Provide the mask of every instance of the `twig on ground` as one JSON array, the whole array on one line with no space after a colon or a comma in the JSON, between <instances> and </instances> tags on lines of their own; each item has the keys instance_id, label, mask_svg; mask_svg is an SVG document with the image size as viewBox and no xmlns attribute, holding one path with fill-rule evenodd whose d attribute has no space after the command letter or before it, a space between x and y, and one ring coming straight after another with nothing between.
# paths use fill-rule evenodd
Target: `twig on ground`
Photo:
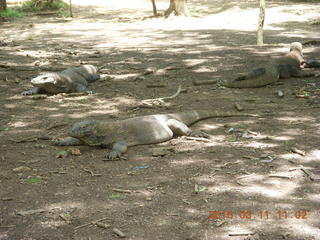
<instances>
[{"instance_id":1,"label":"twig on ground","mask_svg":"<svg viewBox=\"0 0 320 240\"><path fill-rule=\"evenodd\" d=\"M113 191L123 193L129 193L129 194L133 192L131 190L119 189L114 188Z\"/></svg>"},{"instance_id":2,"label":"twig on ground","mask_svg":"<svg viewBox=\"0 0 320 240\"><path fill-rule=\"evenodd\" d=\"M96 220L90 222L82 225L80 225L74 228L74 230L75 230L91 225L97 225L97 223L103 221L110 218L106 217L104 218L103 218Z\"/></svg>"},{"instance_id":3,"label":"twig on ground","mask_svg":"<svg viewBox=\"0 0 320 240\"><path fill-rule=\"evenodd\" d=\"M305 156L307 154L305 152L296 148L292 147L291 150L293 153L296 153L302 156Z\"/></svg>"},{"instance_id":4,"label":"twig on ground","mask_svg":"<svg viewBox=\"0 0 320 240\"><path fill-rule=\"evenodd\" d=\"M17 225L9 225L5 226L0 226L0 228L12 228L16 226Z\"/></svg>"},{"instance_id":5,"label":"twig on ground","mask_svg":"<svg viewBox=\"0 0 320 240\"><path fill-rule=\"evenodd\" d=\"M211 142L211 140L206 138L201 137L197 137L185 136L185 139L190 140L200 141L207 142Z\"/></svg>"},{"instance_id":6,"label":"twig on ground","mask_svg":"<svg viewBox=\"0 0 320 240\"><path fill-rule=\"evenodd\" d=\"M84 171L90 173L92 177L97 176L102 176L102 174L99 174L95 173L92 171L86 168L83 168Z\"/></svg>"},{"instance_id":7,"label":"twig on ground","mask_svg":"<svg viewBox=\"0 0 320 240\"><path fill-rule=\"evenodd\" d=\"M114 233L119 237L121 238L125 238L126 236L123 232L116 228L113 228L112 231Z\"/></svg>"},{"instance_id":8,"label":"twig on ground","mask_svg":"<svg viewBox=\"0 0 320 240\"><path fill-rule=\"evenodd\" d=\"M245 232L229 232L228 235L231 236L242 236L253 235L256 233L254 232L249 231Z\"/></svg>"},{"instance_id":9,"label":"twig on ground","mask_svg":"<svg viewBox=\"0 0 320 240\"><path fill-rule=\"evenodd\" d=\"M179 85L177 92L171 96L165 97L163 97L151 99L142 100L142 103L149 105L151 105L157 103L163 104L165 99L166 100L173 99L179 95L181 91L181 85Z\"/></svg>"},{"instance_id":10,"label":"twig on ground","mask_svg":"<svg viewBox=\"0 0 320 240\"><path fill-rule=\"evenodd\" d=\"M293 177L281 175L271 174L270 173L269 177L279 178L290 179Z\"/></svg>"}]
</instances>

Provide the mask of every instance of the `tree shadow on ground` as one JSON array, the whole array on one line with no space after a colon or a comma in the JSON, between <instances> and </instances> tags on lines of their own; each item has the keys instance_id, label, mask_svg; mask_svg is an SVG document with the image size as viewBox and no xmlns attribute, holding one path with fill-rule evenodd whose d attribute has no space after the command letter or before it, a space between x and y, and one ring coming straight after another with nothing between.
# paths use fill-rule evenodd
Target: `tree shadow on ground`
<instances>
[{"instance_id":1,"label":"tree shadow on ground","mask_svg":"<svg viewBox=\"0 0 320 240\"><path fill-rule=\"evenodd\" d=\"M282 84L258 89L226 89L218 85L193 86L193 80L228 79L256 65L263 64L270 55L278 56L286 52L290 42L306 40L305 35L287 37L280 31L266 31L267 41L278 44L255 48L255 34L249 31L215 30L163 31L126 29L109 34L94 26L88 28L66 25L64 30L54 29L49 33L35 27L34 32L28 29L15 39L17 46L6 46L1 49L0 64L10 65L6 68L0 67L1 85L1 137L0 188L1 226L16 225L8 229L1 229L0 236L6 239L41 238L59 239L74 238L113 239L112 227L119 228L132 239L233 239L228 233L246 231L257 233L260 239L312 239L319 235L319 212L318 182L312 180L300 168L314 172L317 177L319 154L318 150L319 120L316 110L319 104L317 98L299 99L292 95L296 89L304 88L311 81L294 79L286 80ZM56 154L65 148L52 146L49 141L38 139L29 141L28 138L42 136L58 137L65 136L70 125L74 122L84 118L114 120L140 115L204 108L233 111L235 102L240 103L249 112L259 112L263 118L245 118L211 119L197 123L191 128L204 130L212 136L211 142L190 141L182 137L158 145L130 147L125 161L104 162L107 150L89 147L80 147L81 156L70 155L66 158L56 158ZM77 97L51 96L44 100L38 100L18 95L29 83L29 78L49 68L59 69L80 63L88 63L98 65L107 64L106 74L113 78L93 83L92 87L99 94ZM163 106L141 107L141 99L172 95L180 83L186 91ZM104 217L111 228L104 229L93 225L75 230L75 227ZM151 151L153 147L173 147L174 151L162 157L153 157ZM209 219L211 210L233 212L233 218L222 215L217 219ZM13 168L27 165L31 170L20 173L12 173ZM306 156L301 156L291 152L292 146L306 151ZM37 213L20 216L18 212L36 209L44 210ZM166 83L165 88L150 88L146 86L155 83ZM278 98L275 92L280 89L284 91L286 97ZM145 75L147 68L156 68L152 74ZM307 210L307 218L295 217ZM116 189L130 190L129 193L114 191ZM19 144L11 140L27 139ZM312 84L318 87L316 79L311 79ZM267 210L270 218L265 219Z\"/></svg>"}]
</instances>

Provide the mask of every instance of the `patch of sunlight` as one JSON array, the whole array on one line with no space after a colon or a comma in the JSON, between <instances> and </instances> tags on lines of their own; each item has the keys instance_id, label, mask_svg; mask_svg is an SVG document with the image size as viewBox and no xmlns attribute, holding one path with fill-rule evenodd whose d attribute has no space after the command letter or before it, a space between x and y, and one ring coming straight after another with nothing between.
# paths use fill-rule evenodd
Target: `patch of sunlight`
<instances>
[{"instance_id":1,"label":"patch of sunlight","mask_svg":"<svg viewBox=\"0 0 320 240\"><path fill-rule=\"evenodd\" d=\"M160 18L137 22L130 24L130 28L143 29L149 28L152 29L181 30L194 30L223 29L234 30L255 31L257 27L257 21L259 12L259 8L247 9L242 9L237 6L224 11L201 18L171 17L167 19ZM295 6L286 6L281 7L267 8L266 13L265 30L279 30L283 29L274 25L284 23L291 21L305 22L311 17L315 17L319 15L315 9L310 9L310 6L301 5ZM294 10L300 7L308 12L308 14L302 14L298 15L294 13L288 12L288 9Z\"/></svg>"},{"instance_id":2,"label":"patch of sunlight","mask_svg":"<svg viewBox=\"0 0 320 240\"><path fill-rule=\"evenodd\" d=\"M272 139L279 141L287 141L295 139L293 138L295 137L285 136L273 136Z\"/></svg>"},{"instance_id":3,"label":"patch of sunlight","mask_svg":"<svg viewBox=\"0 0 320 240\"><path fill-rule=\"evenodd\" d=\"M256 194L260 194L266 197L274 199L279 199L289 197L296 190L297 186L295 183L287 181L288 182L280 181L279 182L272 184L268 186L264 186L256 184L255 186L247 186L243 188L243 191L247 193Z\"/></svg>"},{"instance_id":4,"label":"patch of sunlight","mask_svg":"<svg viewBox=\"0 0 320 240\"><path fill-rule=\"evenodd\" d=\"M235 224L231 224L233 225L229 225L227 228L229 233L230 232L235 232L239 233L246 232L252 232L251 229L244 226L243 225L241 226L237 224L237 225ZM241 238L237 238L235 239L239 239ZM233 238L228 238L231 239Z\"/></svg>"},{"instance_id":5,"label":"patch of sunlight","mask_svg":"<svg viewBox=\"0 0 320 240\"><path fill-rule=\"evenodd\" d=\"M304 134L304 130L298 129L294 129L290 128L292 129L287 129L282 131L281 134L284 134L294 136L300 136Z\"/></svg>"},{"instance_id":6,"label":"patch of sunlight","mask_svg":"<svg viewBox=\"0 0 320 240\"><path fill-rule=\"evenodd\" d=\"M305 221L305 219L295 219L292 222L287 224L287 228L288 227L298 234L301 234L301 239L306 239L305 236L308 235L310 236L311 235L319 237L320 235L320 231L319 227L316 226L318 225L316 222L315 226L311 226L309 222Z\"/></svg>"},{"instance_id":7,"label":"patch of sunlight","mask_svg":"<svg viewBox=\"0 0 320 240\"><path fill-rule=\"evenodd\" d=\"M45 228L53 228L60 227L67 224L65 221L60 221L48 220L50 221L45 221L40 223L41 226Z\"/></svg>"},{"instance_id":8,"label":"patch of sunlight","mask_svg":"<svg viewBox=\"0 0 320 240\"><path fill-rule=\"evenodd\" d=\"M139 73L130 73L126 74L122 74L112 75L107 75L113 78L113 81L122 80L130 78L136 77L140 75Z\"/></svg>"},{"instance_id":9,"label":"patch of sunlight","mask_svg":"<svg viewBox=\"0 0 320 240\"><path fill-rule=\"evenodd\" d=\"M157 225L160 226L169 226L169 225L171 226L172 225L172 221L175 220L170 217L158 216L156 216L153 222Z\"/></svg>"},{"instance_id":10,"label":"patch of sunlight","mask_svg":"<svg viewBox=\"0 0 320 240\"><path fill-rule=\"evenodd\" d=\"M309 194L306 196L306 200L307 199L312 202L316 202L320 203L320 193L315 193L313 194ZM319 186L317 186L317 189L319 189Z\"/></svg>"},{"instance_id":11,"label":"patch of sunlight","mask_svg":"<svg viewBox=\"0 0 320 240\"><path fill-rule=\"evenodd\" d=\"M9 239L9 237L7 233L8 232L0 232L0 239Z\"/></svg>"},{"instance_id":12,"label":"patch of sunlight","mask_svg":"<svg viewBox=\"0 0 320 240\"><path fill-rule=\"evenodd\" d=\"M289 160L296 160L301 159L301 156L295 153L288 153L280 155L280 159L281 158Z\"/></svg>"},{"instance_id":13,"label":"patch of sunlight","mask_svg":"<svg viewBox=\"0 0 320 240\"><path fill-rule=\"evenodd\" d=\"M54 52L36 51L28 50L24 50L22 51L18 51L11 54L13 54L23 56L33 57L42 58L46 58L55 56L57 54Z\"/></svg>"},{"instance_id":14,"label":"patch of sunlight","mask_svg":"<svg viewBox=\"0 0 320 240\"><path fill-rule=\"evenodd\" d=\"M306 152L306 155L304 156L303 157L295 153L289 153L283 154L282 153L281 158L289 160L298 160L304 163L312 162L316 162L320 161L320 150L313 150L309 152Z\"/></svg>"},{"instance_id":15,"label":"patch of sunlight","mask_svg":"<svg viewBox=\"0 0 320 240\"><path fill-rule=\"evenodd\" d=\"M37 128L38 129L33 129L27 128L29 129L17 130L18 129L13 129L5 133L9 133L13 135L14 134L18 135L20 134L31 133L29 134L37 133L41 132L41 130Z\"/></svg>"},{"instance_id":16,"label":"patch of sunlight","mask_svg":"<svg viewBox=\"0 0 320 240\"><path fill-rule=\"evenodd\" d=\"M127 9L148 9L152 10L151 0L138 0L132 1L134 0L125 0L109 1L93 0L87 1L89 0L73 0L72 3L76 5L93 6L101 6L106 7L109 9L122 9L120 10ZM167 2L160 1L156 1L157 9L169 7Z\"/></svg>"},{"instance_id":17,"label":"patch of sunlight","mask_svg":"<svg viewBox=\"0 0 320 240\"><path fill-rule=\"evenodd\" d=\"M4 104L3 107L9 109L13 109L19 107L17 106L21 104L19 103L15 104Z\"/></svg>"},{"instance_id":18,"label":"patch of sunlight","mask_svg":"<svg viewBox=\"0 0 320 240\"><path fill-rule=\"evenodd\" d=\"M217 68L215 67L211 67L201 66L201 67L194 69L193 72L198 73L202 73L211 72L209 73L217 72Z\"/></svg>"},{"instance_id":19,"label":"patch of sunlight","mask_svg":"<svg viewBox=\"0 0 320 240\"><path fill-rule=\"evenodd\" d=\"M60 210L77 209L82 209L84 207L82 203L78 202L70 201L63 201L65 202L55 203L51 204L44 208L49 211L52 210L56 210L54 209Z\"/></svg>"},{"instance_id":20,"label":"patch of sunlight","mask_svg":"<svg viewBox=\"0 0 320 240\"><path fill-rule=\"evenodd\" d=\"M209 131L221 128L222 127L224 126L220 124L214 124L200 123L202 122L198 123L197 122L198 126L202 126L200 128L204 130ZM225 136L223 135L213 135L212 137L216 140L222 140L220 141L224 140Z\"/></svg>"},{"instance_id":21,"label":"patch of sunlight","mask_svg":"<svg viewBox=\"0 0 320 240\"><path fill-rule=\"evenodd\" d=\"M283 179L267 178L265 176L257 175L249 175L248 177L236 179L242 184L246 186L241 187L241 192L243 192L254 195L259 194L269 198L276 199L288 197L295 191L297 187L296 183L295 183L290 180L284 181ZM235 191L239 190L238 186L234 188L234 182L229 183L224 181L223 184L223 189L219 183L215 186L208 187L208 192L215 194L219 194L224 193L228 191Z\"/></svg>"},{"instance_id":22,"label":"patch of sunlight","mask_svg":"<svg viewBox=\"0 0 320 240\"><path fill-rule=\"evenodd\" d=\"M134 194L137 195L142 195L144 197L150 197L154 195L155 194L147 190L141 189L139 190Z\"/></svg>"},{"instance_id":23,"label":"patch of sunlight","mask_svg":"<svg viewBox=\"0 0 320 240\"><path fill-rule=\"evenodd\" d=\"M213 184L220 180L223 181L224 181L221 177L221 179L216 176L206 175L201 175L203 176L199 176L194 178L198 183L203 184L210 184L214 183ZM224 182L224 187L229 187L230 189L234 187L234 183L232 183ZM218 169L216 168L215 167L211 165L210 167L213 169Z\"/></svg>"},{"instance_id":24,"label":"patch of sunlight","mask_svg":"<svg viewBox=\"0 0 320 240\"><path fill-rule=\"evenodd\" d=\"M42 111L58 111L61 109L54 107L50 107L38 106L34 106L34 108Z\"/></svg>"},{"instance_id":25,"label":"patch of sunlight","mask_svg":"<svg viewBox=\"0 0 320 240\"><path fill-rule=\"evenodd\" d=\"M281 121L284 121L291 124L293 124L289 122L298 122L296 121L300 122L303 121L301 122L311 121L315 121L315 118L311 117L301 116L297 116L297 113L292 113L293 116L279 117L274 119Z\"/></svg>"},{"instance_id":26,"label":"patch of sunlight","mask_svg":"<svg viewBox=\"0 0 320 240\"><path fill-rule=\"evenodd\" d=\"M314 160L315 161L319 161L320 159L320 150L316 149L318 150L313 150L308 153L308 156Z\"/></svg>"},{"instance_id":27,"label":"patch of sunlight","mask_svg":"<svg viewBox=\"0 0 320 240\"><path fill-rule=\"evenodd\" d=\"M18 128L25 127L33 125L33 123L27 122L18 121L13 123L7 124L11 127Z\"/></svg>"},{"instance_id":28,"label":"patch of sunlight","mask_svg":"<svg viewBox=\"0 0 320 240\"><path fill-rule=\"evenodd\" d=\"M179 166L184 166L197 164L201 163L202 164L211 164L212 162L211 160L207 159L200 159L196 157L192 157L192 158L185 159L181 160L181 159L171 161L170 164L170 165Z\"/></svg>"},{"instance_id":29,"label":"patch of sunlight","mask_svg":"<svg viewBox=\"0 0 320 240\"><path fill-rule=\"evenodd\" d=\"M269 143L255 142L249 142L251 143L243 144L244 149L245 148L253 148L260 149L273 148L278 146L278 144Z\"/></svg>"},{"instance_id":30,"label":"patch of sunlight","mask_svg":"<svg viewBox=\"0 0 320 240\"><path fill-rule=\"evenodd\" d=\"M197 65L206 63L208 60L206 59L201 59L197 58L199 59L186 59L182 61L186 64L185 65L190 67L195 66Z\"/></svg>"},{"instance_id":31,"label":"patch of sunlight","mask_svg":"<svg viewBox=\"0 0 320 240\"><path fill-rule=\"evenodd\" d=\"M184 222L184 226L185 225L190 228L198 227L202 227L201 226L203 223L199 221L200 222Z\"/></svg>"}]
</instances>

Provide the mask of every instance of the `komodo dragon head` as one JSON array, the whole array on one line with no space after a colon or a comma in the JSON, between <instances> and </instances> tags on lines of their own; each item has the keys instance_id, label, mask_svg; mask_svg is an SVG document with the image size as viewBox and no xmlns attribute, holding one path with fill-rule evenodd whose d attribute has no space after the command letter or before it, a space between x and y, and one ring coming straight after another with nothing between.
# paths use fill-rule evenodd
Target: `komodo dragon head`
<instances>
[{"instance_id":1,"label":"komodo dragon head","mask_svg":"<svg viewBox=\"0 0 320 240\"><path fill-rule=\"evenodd\" d=\"M295 51L295 50L299 52L300 52L300 53L302 57L302 52L303 48L302 44L299 42L294 42L290 44L290 52Z\"/></svg>"},{"instance_id":2,"label":"komodo dragon head","mask_svg":"<svg viewBox=\"0 0 320 240\"><path fill-rule=\"evenodd\" d=\"M105 142L109 140L107 138L99 128L99 122L101 121L93 120L85 120L73 124L73 125L69 131L69 135L72 137L76 138L84 142L90 146L102 146L106 145Z\"/></svg>"},{"instance_id":3,"label":"komodo dragon head","mask_svg":"<svg viewBox=\"0 0 320 240\"><path fill-rule=\"evenodd\" d=\"M31 82L32 85L41 89L45 90L46 92L54 94L64 92L68 92L69 90L68 86L62 81L61 76L55 73L48 73L44 74L32 79Z\"/></svg>"}]
</instances>

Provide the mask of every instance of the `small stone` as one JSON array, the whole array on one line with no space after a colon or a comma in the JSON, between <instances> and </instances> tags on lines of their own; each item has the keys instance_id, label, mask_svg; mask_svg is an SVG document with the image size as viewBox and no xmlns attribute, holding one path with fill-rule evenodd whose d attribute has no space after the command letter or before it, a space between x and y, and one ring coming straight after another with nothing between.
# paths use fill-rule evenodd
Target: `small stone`
<instances>
[{"instance_id":1,"label":"small stone","mask_svg":"<svg viewBox=\"0 0 320 240\"><path fill-rule=\"evenodd\" d=\"M76 148L71 148L67 150L72 154L70 155L79 156L81 155L81 153L80 149Z\"/></svg>"},{"instance_id":2,"label":"small stone","mask_svg":"<svg viewBox=\"0 0 320 240\"><path fill-rule=\"evenodd\" d=\"M56 154L56 158L66 158L68 156L68 152L64 150L61 151Z\"/></svg>"},{"instance_id":3,"label":"small stone","mask_svg":"<svg viewBox=\"0 0 320 240\"><path fill-rule=\"evenodd\" d=\"M235 107L238 111L242 111L243 109L243 108L239 103L235 103L234 105Z\"/></svg>"},{"instance_id":4,"label":"small stone","mask_svg":"<svg viewBox=\"0 0 320 240\"><path fill-rule=\"evenodd\" d=\"M278 97L283 97L284 95L283 91L279 90L277 92Z\"/></svg>"},{"instance_id":5,"label":"small stone","mask_svg":"<svg viewBox=\"0 0 320 240\"><path fill-rule=\"evenodd\" d=\"M15 168L14 167L13 172L19 173L29 171L33 170L32 169L28 167L24 166L20 166L20 167Z\"/></svg>"}]
</instances>

